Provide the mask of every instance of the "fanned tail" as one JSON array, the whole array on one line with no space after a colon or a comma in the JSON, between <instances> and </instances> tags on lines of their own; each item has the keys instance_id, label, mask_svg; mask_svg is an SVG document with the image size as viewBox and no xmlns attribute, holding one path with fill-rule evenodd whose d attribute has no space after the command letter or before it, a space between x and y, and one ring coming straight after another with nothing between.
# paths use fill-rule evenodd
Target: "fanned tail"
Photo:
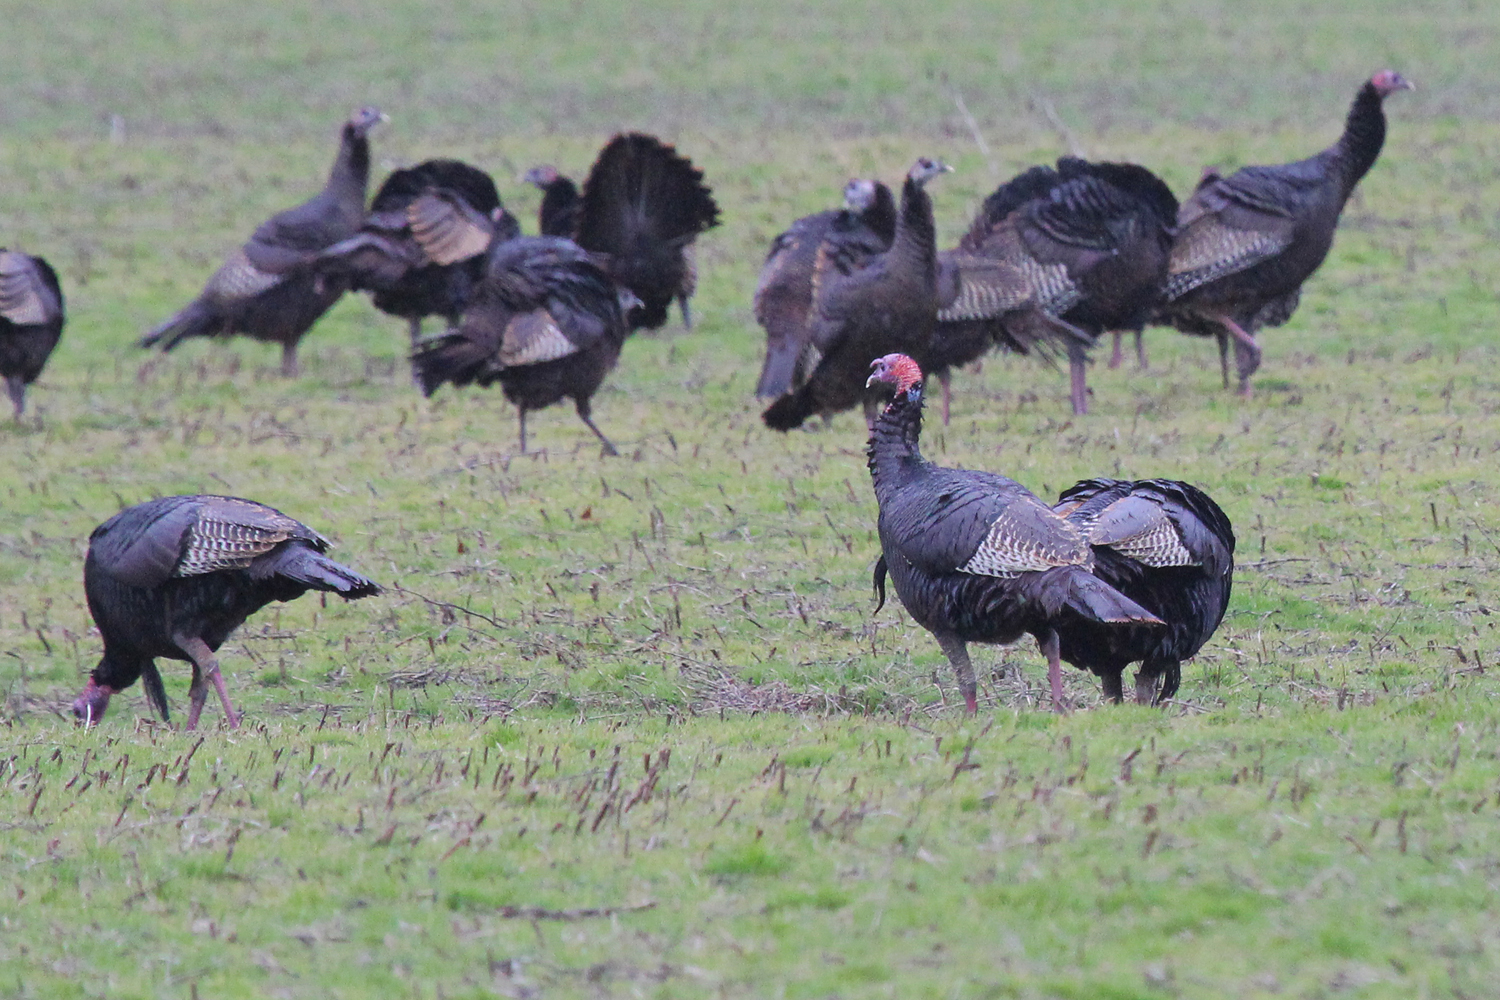
<instances>
[{"instance_id":1,"label":"fanned tail","mask_svg":"<svg viewBox=\"0 0 1500 1000\"><path fill-rule=\"evenodd\" d=\"M650 135L633 133L616 136L599 155L585 184L577 240L586 249L617 255L639 253L645 241L679 245L719 223L719 209L703 179L703 173L672 147Z\"/></svg>"}]
</instances>

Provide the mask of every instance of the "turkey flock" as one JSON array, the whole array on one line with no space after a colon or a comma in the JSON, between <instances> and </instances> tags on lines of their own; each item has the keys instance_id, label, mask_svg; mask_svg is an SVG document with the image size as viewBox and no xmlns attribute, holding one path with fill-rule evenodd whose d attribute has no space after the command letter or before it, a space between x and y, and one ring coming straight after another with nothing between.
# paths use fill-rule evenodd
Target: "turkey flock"
<instances>
[{"instance_id":1,"label":"turkey flock","mask_svg":"<svg viewBox=\"0 0 1500 1000\"><path fill-rule=\"evenodd\" d=\"M1203 490L1173 479L1084 479L1049 503L1006 476L934 465L920 451L927 378L938 379L942 423L950 418L951 373L996 349L1068 364L1072 412L1087 414L1090 353L1107 331L1114 339L1111 367L1120 364L1123 333L1134 334L1139 367L1148 368L1141 334L1154 324L1217 340L1224 387L1248 396L1263 353L1256 334L1293 316L1302 286L1327 258L1344 204L1379 155L1385 135L1384 99L1413 85L1387 69L1359 87L1338 141L1306 160L1221 174L1210 168L1183 202L1147 167L1067 156L1023 171L988 195L955 247L938 248L934 201L948 164L918 157L896 191L874 178L851 179L842 206L798 219L773 240L753 293L754 319L765 329L766 353L755 390L766 427L783 433L857 407L864 411L880 548L872 582L883 607L887 586L951 661L969 714L979 709L968 645L1034 638L1047 661L1052 708L1065 711L1061 663L1098 674L1107 700L1124 700L1123 671L1135 663L1134 700L1161 705L1178 692L1182 662L1196 655L1222 622L1231 592L1235 539L1228 516ZM226 256L195 299L138 341L166 352L190 338L242 335L281 345L281 374L297 377L299 343L345 292L368 292L376 309L406 322L415 388L429 397L444 385L495 384L518 410L520 451L528 450L527 414L568 399L608 456L618 451L593 418L592 401L633 333L665 326L674 304L687 327L698 276L694 242L722 220L704 173L674 147L646 133L620 133L605 144L580 184L546 164L523 177L543 193L534 236L505 208L493 177L469 163L437 158L392 171L369 201L372 132L387 116L367 106L343 123L331 170L317 195L268 219ZM99 721L113 696L138 681L162 720L171 712L156 659L191 664L187 729L195 728L212 686L229 727L239 725L215 653L231 633L262 607L316 590L352 600L380 594L379 584L327 557L328 540L272 507L239 497L197 495L159 498L124 509L93 531L83 569L86 601L103 640L103 654L72 710L85 725ZM64 297L55 271L41 258L0 247L0 369L17 419L64 326ZM423 321L435 317L443 329L424 336Z\"/></svg>"}]
</instances>

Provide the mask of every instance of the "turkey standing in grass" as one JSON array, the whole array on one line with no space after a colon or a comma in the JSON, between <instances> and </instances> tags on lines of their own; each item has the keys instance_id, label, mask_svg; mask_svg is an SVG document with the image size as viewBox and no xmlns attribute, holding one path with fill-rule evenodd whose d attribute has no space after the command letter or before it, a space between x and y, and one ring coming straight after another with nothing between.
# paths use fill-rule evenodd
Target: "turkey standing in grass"
<instances>
[{"instance_id":1,"label":"turkey standing in grass","mask_svg":"<svg viewBox=\"0 0 1500 1000\"><path fill-rule=\"evenodd\" d=\"M87 603L104 642L104 655L72 708L76 719L89 725L102 719L111 697L141 679L148 699L164 721L170 717L162 681L154 662L159 656L193 663L187 730L197 725L211 683L218 693L229 727L240 725L214 654L231 633L251 615L272 601L291 601L309 590L333 592L351 600L379 593L381 588L369 579L325 557L329 542L309 527L265 505L238 498L202 495L165 497L130 507L106 521L92 532L84 573Z\"/></svg>"},{"instance_id":2,"label":"turkey standing in grass","mask_svg":"<svg viewBox=\"0 0 1500 1000\"><path fill-rule=\"evenodd\" d=\"M1261 326L1279 326L1290 318L1298 303L1301 286L1321 265L1331 247L1340 214L1353 189L1378 158L1387 130L1382 101L1395 91L1413 89L1413 85L1394 70L1377 72L1356 94L1339 141L1311 158L1283 165L1245 167L1226 177L1208 171L1192 196L1180 207L1159 319L1189 334L1217 338L1225 389L1229 387L1228 348L1234 341L1240 395L1250 395L1250 378L1260 365L1261 349L1253 336Z\"/></svg>"},{"instance_id":3,"label":"turkey standing in grass","mask_svg":"<svg viewBox=\"0 0 1500 1000\"><path fill-rule=\"evenodd\" d=\"M1033 167L993 192L957 249L941 256L939 322L933 338L929 368L943 380L945 424L948 399L947 368L972 360L995 341L1018 353L1061 348L1069 356L1073 413L1087 413L1086 351L1105 329L1142 329L1154 310L1165 274L1178 204L1168 187L1148 169L1132 164L1096 163L1065 156L1054 168Z\"/></svg>"},{"instance_id":4,"label":"turkey standing in grass","mask_svg":"<svg viewBox=\"0 0 1500 1000\"><path fill-rule=\"evenodd\" d=\"M803 217L775 238L762 269L754 298L755 319L767 332L767 353L755 395L764 398L779 397L804 381L819 360L817 350L812 346L808 321L812 303L814 270L820 250L838 259L838 269L851 272L889 248L895 232L897 213L895 201L888 187L877 181L854 179L844 188L844 208Z\"/></svg>"},{"instance_id":5,"label":"turkey standing in grass","mask_svg":"<svg viewBox=\"0 0 1500 1000\"><path fill-rule=\"evenodd\" d=\"M171 350L187 337L243 335L282 344L282 374L293 377L297 372L296 348L301 338L346 290L348 280L320 273L314 265L320 252L356 233L364 220L370 153L367 131L385 118L376 108L363 108L353 114L343 127L340 146L325 188L315 197L266 221L212 276L197 300L143 337L138 346Z\"/></svg>"},{"instance_id":6,"label":"turkey standing in grass","mask_svg":"<svg viewBox=\"0 0 1500 1000\"><path fill-rule=\"evenodd\" d=\"M968 642L1009 643L1029 632L1047 657L1053 709L1063 711L1059 633L1075 623L1088 621L1106 629L1162 625L1158 617L1093 574L1095 556L1085 533L1015 481L992 473L940 468L923 459L919 450L922 402L922 372L911 358L896 353L873 361L869 382L895 391L894 399L874 421L867 452L879 509L878 528L883 553L875 569L875 586L884 604L884 579L888 571L899 599L916 621L933 634L954 667L969 714L977 710L976 682L966 647Z\"/></svg>"},{"instance_id":7,"label":"turkey standing in grass","mask_svg":"<svg viewBox=\"0 0 1500 1000\"><path fill-rule=\"evenodd\" d=\"M64 301L56 273L44 259L0 247L0 372L13 405L15 418L19 421L24 412L26 387L35 381L58 342L64 323Z\"/></svg>"},{"instance_id":8,"label":"turkey standing in grass","mask_svg":"<svg viewBox=\"0 0 1500 1000\"><path fill-rule=\"evenodd\" d=\"M774 430L793 430L814 415L830 416L864 402L867 421L874 421L877 404L866 392L870 361L895 350L924 355L937 313L937 270L933 205L924 185L950 169L946 164L923 157L911 167L903 186L899 213L890 249L857 267L845 261L825 242L819 250L813 276L813 306L808 320L810 341L820 358L805 382L774 402L763 413L763 421Z\"/></svg>"},{"instance_id":9,"label":"turkey standing in grass","mask_svg":"<svg viewBox=\"0 0 1500 1000\"><path fill-rule=\"evenodd\" d=\"M491 240L511 238L520 234L518 223L503 207L493 181L487 173L460 161L439 159L395 171L383 182L358 233L322 251L317 267L322 274L345 278L353 291L372 291L375 308L408 321L412 347L420 342L422 318L435 314L454 324L467 305L484 270L485 254ZM441 264L429 258L413 235L409 208L423 194L455 202L455 210L476 215L485 231L483 239L471 241L463 255L452 250Z\"/></svg>"},{"instance_id":10,"label":"turkey standing in grass","mask_svg":"<svg viewBox=\"0 0 1500 1000\"><path fill-rule=\"evenodd\" d=\"M488 254L484 277L456 327L421 344L412 357L416 378L427 396L443 383L488 385L499 380L506 398L519 407L521 452L526 452L526 413L572 397L579 417L601 441L605 454L618 453L591 419L591 398L616 362L629 331L624 312L638 300L617 285L576 243L556 237L523 237L495 244Z\"/></svg>"},{"instance_id":11,"label":"turkey standing in grass","mask_svg":"<svg viewBox=\"0 0 1500 1000\"><path fill-rule=\"evenodd\" d=\"M1170 480L1119 481L1101 478L1080 482L1063 493L1053 509L1075 525L1094 548L1094 574L1160 618L1165 627L1119 627L1078 620L1059 627L1061 659L1101 677L1105 696L1118 703L1123 699L1122 672L1129 663L1141 663L1135 682L1135 697L1139 704L1157 704L1172 697L1180 686L1180 663L1194 656L1214 633L1223 618L1231 592L1235 537L1227 516L1207 494L1188 484Z\"/></svg>"}]
</instances>

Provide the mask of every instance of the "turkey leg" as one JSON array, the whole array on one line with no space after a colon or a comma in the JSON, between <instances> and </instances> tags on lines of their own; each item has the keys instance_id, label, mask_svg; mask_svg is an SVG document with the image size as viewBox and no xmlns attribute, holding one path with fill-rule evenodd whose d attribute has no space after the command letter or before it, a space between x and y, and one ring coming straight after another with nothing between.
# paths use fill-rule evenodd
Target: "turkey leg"
<instances>
[{"instance_id":1,"label":"turkey leg","mask_svg":"<svg viewBox=\"0 0 1500 1000\"><path fill-rule=\"evenodd\" d=\"M1118 368L1122 362L1123 353L1122 348L1123 331L1116 330L1112 332L1113 340L1113 348L1107 367L1112 370Z\"/></svg>"},{"instance_id":2,"label":"turkey leg","mask_svg":"<svg viewBox=\"0 0 1500 1000\"><path fill-rule=\"evenodd\" d=\"M1210 317L1220 325L1234 339L1238 375L1240 380L1239 394L1248 397L1251 393L1248 379L1259 367L1263 351L1252 335L1247 332L1227 314ZM1222 335L1220 339L1221 353L1221 364L1224 374L1224 386L1228 389L1227 347L1229 342Z\"/></svg>"},{"instance_id":3,"label":"turkey leg","mask_svg":"<svg viewBox=\"0 0 1500 1000\"><path fill-rule=\"evenodd\" d=\"M1088 394L1086 373L1087 355L1080 345L1070 344L1068 349L1070 372L1070 392L1073 414L1078 415L1086 415L1088 411Z\"/></svg>"},{"instance_id":4,"label":"turkey leg","mask_svg":"<svg viewBox=\"0 0 1500 1000\"><path fill-rule=\"evenodd\" d=\"M938 375L938 377L942 390L942 422L944 427L949 426L950 418L951 388L951 374L946 369Z\"/></svg>"},{"instance_id":5,"label":"turkey leg","mask_svg":"<svg viewBox=\"0 0 1500 1000\"><path fill-rule=\"evenodd\" d=\"M1146 349L1144 343L1144 329L1136 329L1134 335L1138 368L1143 371L1149 370L1149 366Z\"/></svg>"},{"instance_id":6,"label":"turkey leg","mask_svg":"<svg viewBox=\"0 0 1500 1000\"><path fill-rule=\"evenodd\" d=\"M6 376L6 388L13 405L15 418L20 420L24 412L24 400L25 384L19 375Z\"/></svg>"},{"instance_id":7,"label":"turkey leg","mask_svg":"<svg viewBox=\"0 0 1500 1000\"><path fill-rule=\"evenodd\" d=\"M1137 673L1135 679L1135 699L1138 704L1145 705L1153 705L1157 703L1160 678L1158 674L1149 671L1143 663L1141 669Z\"/></svg>"},{"instance_id":8,"label":"turkey leg","mask_svg":"<svg viewBox=\"0 0 1500 1000\"><path fill-rule=\"evenodd\" d=\"M1049 630L1044 638L1039 640L1039 648L1048 661L1048 674L1051 693L1053 712L1065 713L1068 707L1064 699L1061 676L1060 639L1056 630Z\"/></svg>"},{"instance_id":9,"label":"turkey leg","mask_svg":"<svg viewBox=\"0 0 1500 1000\"><path fill-rule=\"evenodd\" d=\"M977 714L977 687L973 670L965 642L950 634L942 633L935 633L938 643L954 668L961 691L964 697L967 715Z\"/></svg>"},{"instance_id":10,"label":"turkey leg","mask_svg":"<svg viewBox=\"0 0 1500 1000\"><path fill-rule=\"evenodd\" d=\"M290 378L298 376L297 347L295 342L283 343L281 374L285 377Z\"/></svg>"},{"instance_id":11,"label":"turkey leg","mask_svg":"<svg viewBox=\"0 0 1500 1000\"><path fill-rule=\"evenodd\" d=\"M216 657L201 638L178 635L173 636L174 643L191 658L194 667L193 678L190 688L190 710L185 729L190 731L195 729L207 696L207 682L211 682L218 692L229 728L239 728L240 717L231 704Z\"/></svg>"},{"instance_id":12,"label":"turkey leg","mask_svg":"<svg viewBox=\"0 0 1500 1000\"><path fill-rule=\"evenodd\" d=\"M618 456L618 451L594 423L591 418L591 408L587 401L579 398L576 402L576 410L579 417L601 442L603 454L609 456Z\"/></svg>"},{"instance_id":13,"label":"turkey leg","mask_svg":"<svg viewBox=\"0 0 1500 1000\"><path fill-rule=\"evenodd\" d=\"M1103 693L1108 700L1115 704L1120 704L1123 700L1123 689L1121 671L1102 673L1101 678Z\"/></svg>"}]
</instances>

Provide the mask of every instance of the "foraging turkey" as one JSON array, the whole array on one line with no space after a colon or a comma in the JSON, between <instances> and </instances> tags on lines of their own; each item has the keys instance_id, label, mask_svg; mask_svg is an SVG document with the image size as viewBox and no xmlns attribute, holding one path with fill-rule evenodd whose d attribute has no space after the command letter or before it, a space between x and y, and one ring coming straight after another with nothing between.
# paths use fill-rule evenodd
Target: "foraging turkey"
<instances>
[{"instance_id":1,"label":"foraging turkey","mask_svg":"<svg viewBox=\"0 0 1500 1000\"><path fill-rule=\"evenodd\" d=\"M485 254L492 239L508 239L520 234L518 222L504 209L492 178L486 172L457 160L437 159L394 171L380 187L359 232L318 254L318 273L347 280L351 291L370 291L376 309L407 320L413 348L420 342L422 319L433 314L456 324L484 271ZM454 203L454 211L474 220L483 235L447 253L442 264L429 257L412 233L411 205L425 194Z\"/></svg>"},{"instance_id":2,"label":"foraging turkey","mask_svg":"<svg viewBox=\"0 0 1500 1000\"><path fill-rule=\"evenodd\" d=\"M934 335L928 369L943 379L945 424L948 398L946 368L972 360L995 341L1018 353L1061 350L1069 356L1073 413L1087 413L1087 350L1105 329L1141 329L1154 311L1166 270L1178 204L1168 187L1148 169L1132 164L1098 162L1063 156L1055 168L1033 167L998 189L989 198L956 250L941 255L939 323Z\"/></svg>"},{"instance_id":3,"label":"foraging turkey","mask_svg":"<svg viewBox=\"0 0 1500 1000\"><path fill-rule=\"evenodd\" d=\"M365 200L369 169L368 131L384 118L377 109L363 107L343 125L339 149L323 191L306 202L272 217L256 229L250 240L234 251L209 280L199 298L142 338L138 345L170 351L189 336L219 337L240 334L282 345L282 374L293 377L297 372L296 347L303 336L346 290L347 280L319 273L314 265L320 252L356 233L365 219Z\"/></svg>"},{"instance_id":4,"label":"foraging turkey","mask_svg":"<svg viewBox=\"0 0 1500 1000\"><path fill-rule=\"evenodd\" d=\"M1135 679L1135 697L1139 704L1157 704L1172 697L1179 687L1181 662L1194 656L1221 624L1231 593L1235 539L1230 521L1218 505L1204 492L1186 483L1163 479L1124 481L1102 478L1083 481L1063 492L1054 510L1076 526L1093 547L1095 575L1164 621L1164 627L1109 627L1088 621L1071 621L1058 628L1061 660L1101 676L1105 696L1118 703L1123 699L1122 672L1129 663L1141 663Z\"/></svg>"},{"instance_id":5,"label":"foraging turkey","mask_svg":"<svg viewBox=\"0 0 1500 1000\"><path fill-rule=\"evenodd\" d=\"M519 407L521 452L526 451L526 414L572 397L578 415L612 456L618 452L591 419L591 398L616 362L629 331L624 312L637 300L618 286L576 243L556 237L523 237L494 244L488 255L484 277L456 327L420 345L412 358L415 373L425 395L431 395L441 383L488 385L499 380L506 398Z\"/></svg>"},{"instance_id":6,"label":"foraging turkey","mask_svg":"<svg viewBox=\"0 0 1500 1000\"><path fill-rule=\"evenodd\" d=\"M814 415L830 416L864 402L867 421L873 421L876 406L866 393L870 361L898 350L923 356L937 313L937 271L933 205L924 185L950 169L946 164L923 157L912 166L903 185L899 212L889 250L855 267L844 261L826 244L819 250L813 276L813 305L808 322L810 343L821 355L805 382L774 402L763 413L763 421L772 429L786 431L797 427Z\"/></svg>"},{"instance_id":7,"label":"foraging turkey","mask_svg":"<svg viewBox=\"0 0 1500 1000\"><path fill-rule=\"evenodd\" d=\"M26 387L35 381L58 342L64 323L64 301L56 273L44 259L0 247L0 372L13 405L15 418L19 420L24 412Z\"/></svg>"},{"instance_id":8,"label":"foraging turkey","mask_svg":"<svg viewBox=\"0 0 1500 1000\"><path fill-rule=\"evenodd\" d=\"M719 210L700 170L671 146L648 134L618 134L602 149L585 181L573 239L616 281L640 300L627 315L630 329L657 329L666 322L668 307L675 298L680 305L685 326L691 327L689 301L696 287L697 274L693 253L694 240L703 232L719 224Z\"/></svg>"},{"instance_id":9,"label":"foraging turkey","mask_svg":"<svg viewBox=\"0 0 1500 1000\"><path fill-rule=\"evenodd\" d=\"M523 179L543 192L543 197L538 212L539 231L541 235L573 238L577 230L582 198L576 184L572 179L562 175L552 165L540 165L527 171Z\"/></svg>"},{"instance_id":10,"label":"foraging turkey","mask_svg":"<svg viewBox=\"0 0 1500 1000\"><path fill-rule=\"evenodd\" d=\"M875 568L875 586L884 605L884 580L888 571L897 595L915 621L932 633L955 669L968 713L977 711L976 683L966 643L1009 643L1028 633L1035 637L1048 662L1053 709L1063 711L1059 634L1077 622L1097 623L1103 629L1162 625L1162 620L1094 574L1096 556L1086 533L1012 479L991 473L941 468L923 459L919 449L923 400L922 371L912 358L895 353L875 360L869 382L895 391L895 397L874 422L867 451L879 510L878 529L883 553Z\"/></svg>"},{"instance_id":11,"label":"foraging turkey","mask_svg":"<svg viewBox=\"0 0 1500 1000\"><path fill-rule=\"evenodd\" d=\"M838 268L851 271L888 249L894 236L897 214L895 200L888 187L877 181L853 179L844 188L844 209L821 212L798 219L787 230L776 237L764 263L754 297L755 320L766 330L767 353L756 391L758 398L777 398L802 383L817 361L817 352L811 343L808 318L812 302L814 270L820 250L839 259Z\"/></svg>"},{"instance_id":12,"label":"foraging turkey","mask_svg":"<svg viewBox=\"0 0 1500 1000\"><path fill-rule=\"evenodd\" d=\"M1245 167L1226 177L1210 170L1179 212L1159 319L1183 332L1218 339L1224 387L1229 388L1228 348L1234 341L1240 394L1250 394L1249 378L1259 367L1262 351L1254 336L1261 327L1285 324L1297 306L1302 284L1320 267L1330 249L1342 209L1352 190L1377 160L1387 131L1383 100L1395 91L1413 89L1413 85L1394 70L1379 71L1360 88L1349 111L1342 136L1331 146L1309 159L1282 165Z\"/></svg>"},{"instance_id":13,"label":"foraging turkey","mask_svg":"<svg viewBox=\"0 0 1500 1000\"><path fill-rule=\"evenodd\" d=\"M350 600L380 593L378 584L323 555L330 543L311 528L266 505L239 498L199 495L164 497L124 509L92 532L84 572L87 603L104 642L103 656L73 706L74 717L88 725L103 718L111 697L141 679L147 698L164 721L169 718L168 704L155 658L189 661L193 666L187 729L196 728L211 683L219 695L229 727L238 727L241 718L232 705L214 653L247 618L272 601L288 602L311 590L331 592Z\"/></svg>"}]
</instances>

